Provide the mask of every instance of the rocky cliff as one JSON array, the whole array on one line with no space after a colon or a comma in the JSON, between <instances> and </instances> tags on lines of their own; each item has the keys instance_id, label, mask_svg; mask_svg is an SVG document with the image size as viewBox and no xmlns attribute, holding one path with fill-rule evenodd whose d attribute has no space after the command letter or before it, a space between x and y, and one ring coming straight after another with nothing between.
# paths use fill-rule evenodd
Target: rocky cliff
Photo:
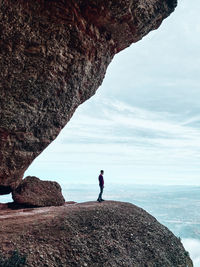
<instances>
[{"instance_id":1,"label":"rocky cliff","mask_svg":"<svg viewBox=\"0 0 200 267\"><path fill-rule=\"evenodd\" d=\"M176 5L176 0L107 0L34 0L0 0L0 134L0 194L9 193L19 185L25 171L32 162L56 137L69 120L78 106L93 95L102 82L108 65L111 61L114 55L131 44L139 40L150 31L158 28L163 20L173 11Z\"/></svg>"},{"instance_id":2,"label":"rocky cliff","mask_svg":"<svg viewBox=\"0 0 200 267\"><path fill-rule=\"evenodd\" d=\"M183 247L179 239L174 236L167 228L162 225L153 217L143 210L131 204L111 201L101 202L91 202L79 204L66 204L60 207L55 207L32 209L26 209L14 211L8 209L0 210L0 254L1 252L0 261L4 262L11 257L11 252L18 250L19 259L26 259L26 266L37 267L56 267L60 266L71 267L121 267L193 267L192 262Z\"/></svg>"},{"instance_id":3,"label":"rocky cliff","mask_svg":"<svg viewBox=\"0 0 200 267\"><path fill-rule=\"evenodd\" d=\"M0 0L0 156L0 194L6 194L11 192L16 203L32 206L62 205L64 202L59 185L53 182L43 183L37 177L28 178L21 182L24 172L32 162L56 137L69 120L78 106L93 95L102 82L108 65L116 53L139 40L150 31L158 28L162 22L174 9L176 5L176 0L69 0ZM143 210L131 204L114 202L101 203L67 204L57 207L12 210L17 208L16 204L0 205L0 266L11 266L11 255L13 251L19 251L12 255L15 266L21 266L15 262L21 258L26 262L25 266L61 266L96 267L119 266L152 267L156 266L169 267L192 267L192 263L187 253L180 242L171 232ZM45 191L48 186L48 191L45 195L40 193ZM54 202L48 197L54 195Z\"/></svg>"}]
</instances>

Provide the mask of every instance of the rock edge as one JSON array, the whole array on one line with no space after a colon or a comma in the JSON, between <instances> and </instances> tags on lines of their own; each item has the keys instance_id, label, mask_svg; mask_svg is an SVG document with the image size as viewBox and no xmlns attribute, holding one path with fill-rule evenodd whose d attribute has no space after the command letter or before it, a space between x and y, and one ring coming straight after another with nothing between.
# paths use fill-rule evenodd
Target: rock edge
<instances>
[{"instance_id":1,"label":"rock edge","mask_svg":"<svg viewBox=\"0 0 200 267\"><path fill-rule=\"evenodd\" d=\"M72 266L116 267L120 266L127 267L153 267L157 266L168 267L193 267L192 262L179 239L174 236L167 228L160 224L157 220L142 209L128 203L109 201L102 202L104 203L91 202L76 204L65 204L65 206L33 209L26 209L15 211L11 213L7 210L0 211L0 221L1 225L0 232L1 252L5 255L9 255L9 252L17 248L22 255L27 254L27 264L30 266L49 266L47 267L59 266L74 267Z\"/></svg>"}]
</instances>

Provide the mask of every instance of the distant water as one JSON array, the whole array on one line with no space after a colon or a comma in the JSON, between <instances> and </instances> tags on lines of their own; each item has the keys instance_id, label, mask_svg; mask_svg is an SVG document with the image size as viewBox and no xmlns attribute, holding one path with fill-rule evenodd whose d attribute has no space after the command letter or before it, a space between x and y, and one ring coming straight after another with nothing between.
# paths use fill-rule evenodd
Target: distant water
<instances>
[{"instance_id":1,"label":"distant water","mask_svg":"<svg viewBox=\"0 0 200 267\"><path fill-rule=\"evenodd\" d=\"M176 236L183 238L191 238L200 239L200 187L190 186L169 186L125 185L107 185L104 190L104 198L107 199L129 202L143 208L158 219L163 224L173 231ZM67 201L68 200L73 200L79 202L92 201L97 199L98 191L99 190L98 185L65 185L63 188L63 193Z\"/></svg>"},{"instance_id":2,"label":"distant water","mask_svg":"<svg viewBox=\"0 0 200 267\"><path fill-rule=\"evenodd\" d=\"M161 223L168 227L176 236L181 238L186 250L189 251L190 255L193 260L195 267L200 267L200 187L194 186L168 186L146 185L115 185L109 184L105 186L103 197L107 200L114 200L128 202L132 203L144 209L155 217ZM67 201L83 202L96 200L99 192L98 185L61 184L64 196ZM10 196L0 196L0 202L5 202L12 201Z\"/></svg>"}]
</instances>

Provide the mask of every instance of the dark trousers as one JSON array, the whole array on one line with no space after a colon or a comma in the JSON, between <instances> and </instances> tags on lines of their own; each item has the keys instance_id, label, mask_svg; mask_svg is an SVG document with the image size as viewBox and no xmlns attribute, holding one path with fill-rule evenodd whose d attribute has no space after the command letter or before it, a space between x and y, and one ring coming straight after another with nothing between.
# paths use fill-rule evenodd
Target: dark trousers
<instances>
[{"instance_id":1,"label":"dark trousers","mask_svg":"<svg viewBox=\"0 0 200 267\"><path fill-rule=\"evenodd\" d=\"M100 191L98 199L101 200L102 200L102 196L104 187L102 186L100 186Z\"/></svg>"}]
</instances>

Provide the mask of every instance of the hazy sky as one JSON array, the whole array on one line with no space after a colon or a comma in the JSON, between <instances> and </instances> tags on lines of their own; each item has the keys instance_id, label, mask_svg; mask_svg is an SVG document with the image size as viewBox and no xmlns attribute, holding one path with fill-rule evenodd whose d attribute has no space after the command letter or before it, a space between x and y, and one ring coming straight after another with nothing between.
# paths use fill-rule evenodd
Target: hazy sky
<instances>
[{"instance_id":1,"label":"hazy sky","mask_svg":"<svg viewBox=\"0 0 200 267\"><path fill-rule=\"evenodd\" d=\"M97 91L96 95L79 107L70 121L58 137L34 162L25 174L37 176L42 179L56 180L62 183L96 183L99 170L104 168L106 183L190 184L200 184L200 77L199 73L200 65L200 6L198 0L189 1L179 0L179 5L174 13L166 19L158 30L152 32L142 40L116 55L109 67L102 86Z\"/></svg>"}]
</instances>

